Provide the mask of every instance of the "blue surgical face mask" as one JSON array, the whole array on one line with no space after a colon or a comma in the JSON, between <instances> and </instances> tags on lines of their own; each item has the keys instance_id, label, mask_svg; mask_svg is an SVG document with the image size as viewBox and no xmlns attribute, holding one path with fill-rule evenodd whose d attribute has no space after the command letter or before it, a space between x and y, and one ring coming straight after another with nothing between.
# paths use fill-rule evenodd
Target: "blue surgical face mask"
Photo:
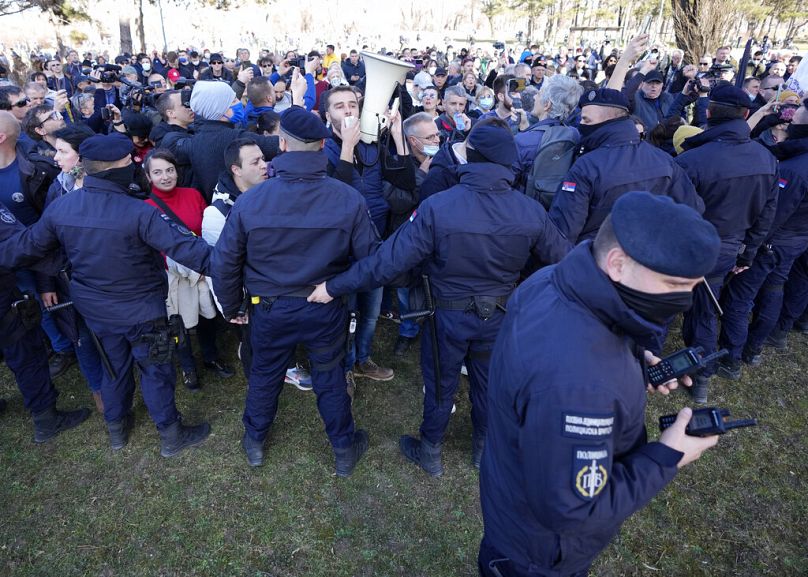
<instances>
[{"instance_id":1,"label":"blue surgical face mask","mask_svg":"<svg viewBox=\"0 0 808 577\"><path fill-rule=\"evenodd\" d=\"M230 118L230 122L236 125L241 125L245 123L247 118L246 111L242 103L238 102L230 107L232 114Z\"/></svg>"},{"instance_id":2,"label":"blue surgical face mask","mask_svg":"<svg viewBox=\"0 0 808 577\"><path fill-rule=\"evenodd\" d=\"M479 106L484 109L487 110L491 109L493 106L493 101L494 103L493 97L484 97L479 100Z\"/></svg>"},{"instance_id":3,"label":"blue surgical face mask","mask_svg":"<svg viewBox=\"0 0 808 577\"><path fill-rule=\"evenodd\" d=\"M184 64L188 62L188 58L184 57L180 57L179 60L180 63Z\"/></svg>"},{"instance_id":4,"label":"blue surgical face mask","mask_svg":"<svg viewBox=\"0 0 808 577\"><path fill-rule=\"evenodd\" d=\"M429 157L433 157L437 154L439 150L439 146L437 145L424 145L422 150L423 154Z\"/></svg>"}]
</instances>

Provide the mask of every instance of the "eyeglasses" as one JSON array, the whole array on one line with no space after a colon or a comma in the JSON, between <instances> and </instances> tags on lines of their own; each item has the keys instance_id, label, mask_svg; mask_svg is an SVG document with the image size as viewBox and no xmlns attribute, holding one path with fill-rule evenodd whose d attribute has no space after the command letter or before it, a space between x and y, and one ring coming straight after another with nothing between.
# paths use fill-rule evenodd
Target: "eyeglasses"
<instances>
[{"instance_id":1,"label":"eyeglasses","mask_svg":"<svg viewBox=\"0 0 808 577\"><path fill-rule=\"evenodd\" d=\"M699 65L702 66L708 66L711 64L708 62L700 62Z\"/></svg>"},{"instance_id":2,"label":"eyeglasses","mask_svg":"<svg viewBox=\"0 0 808 577\"><path fill-rule=\"evenodd\" d=\"M57 111L53 111L46 117L40 122L37 125L37 127L42 127L43 124L49 120L61 120L62 118L60 114Z\"/></svg>"},{"instance_id":3,"label":"eyeglasses","mask_svg":"<svg viewBox=\"0 0 808 577\"><path fill-rule=\"evenodd\" d=\"M12 105L13 107L22 108L26 107L30 102L30 98L25 97Z\"/></svg>"}]
</instances>

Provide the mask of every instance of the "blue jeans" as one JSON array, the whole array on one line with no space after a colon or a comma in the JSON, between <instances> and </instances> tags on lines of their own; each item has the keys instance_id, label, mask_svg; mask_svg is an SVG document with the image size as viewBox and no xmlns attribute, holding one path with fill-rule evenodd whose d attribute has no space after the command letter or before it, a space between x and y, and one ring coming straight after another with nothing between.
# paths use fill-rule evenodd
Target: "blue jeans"
<instances>
[{"instance_id":1,"label":"blue jeans","mask_svg":"<svg viewBox=\"0 0 808 577\"><path fill-rule=\"evenodd\" d=\"M357 326L352 345L347 352L343 366L345 371L353 370L354 363L365 363L371 356L372 343L378 318L380 312L383 293L382 287L367 292L357 293L349 297L349 310L358 312Z\"/></svg>"},{"instance_id":2,"label":"blue jeans","mask_svg":"<svg viewBox=\"0 0 808 577\"><path fill-rule=\"evenodd\" d=\"M420 327L418 323L412 319L405 320L401 320L399 328L399 334L401 337L414 338L418 335ZM402 316L410 312L409 305L409 289L405 288L398 288L397 292L399 308L399 315Z\"/></svg>"},{"instance_id":3,"label":"blue jeans","mask_svg":"<svg viewBox=\"0 0 808 577\"><path fill-rule=\"evenodd\" d=\"M219 360L218 352L216 344L217 331L216 318L208 319L200 316L195 330L202 357L204 362L215 362ZM196 368L193 356L190 334L189 333L182 347L177 348L177 354L182 370L186 372L194 372Z\"/></svg>"}]
</instances>

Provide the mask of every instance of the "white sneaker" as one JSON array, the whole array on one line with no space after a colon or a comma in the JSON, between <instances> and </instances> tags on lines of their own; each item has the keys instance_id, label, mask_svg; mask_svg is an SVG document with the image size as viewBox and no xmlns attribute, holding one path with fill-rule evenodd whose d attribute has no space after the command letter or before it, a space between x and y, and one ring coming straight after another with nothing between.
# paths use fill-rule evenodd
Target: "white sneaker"
<instances>
[{"instance_id":1,"label":"white sneaker","mask_svg":"<svg viewBox=\"0 0 808 577\"><path fill-rule=\"evenodd\" d=\"M294 367L287 369L284 383L293 385L303 391L309 391L313 389L311 376L307 371L298 365Z\"/></svg>"}]
</instances>

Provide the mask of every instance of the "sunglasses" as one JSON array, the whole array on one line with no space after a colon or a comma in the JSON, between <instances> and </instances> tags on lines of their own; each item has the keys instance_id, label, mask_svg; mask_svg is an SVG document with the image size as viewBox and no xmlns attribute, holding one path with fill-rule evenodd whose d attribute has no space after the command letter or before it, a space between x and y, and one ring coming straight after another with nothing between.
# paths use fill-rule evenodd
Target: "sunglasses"
<instances>
[{"instance_id":1,"label":"sunglasses","mask_svg":"<svg viewBox=\"0 0 808 577\"><path fill-rule=\"evenodd\" d=\"M213 65L223 64L223 61L211 61L210 64Z\"/></svg>"},{"instance_id":2,"label":"sunglasses","mask_svg":"<svg viewBox=\"0 0 808 577\"><path fill-rule=\"evenodd\" d=\"M700 62L699 65L702 66L708 66L711 64L708 62Z\"/></svg>"},{"instance_id":3,"label":"sunglasses","mask_svg":"<svg viewBox=\"0 0 808 577\"><path fill-rule=\"evenodd\" d=\"M22 108L26 106L30 103L30 99L26 97L13 104L12 107Z\"/></svg>"}]
</instances>

